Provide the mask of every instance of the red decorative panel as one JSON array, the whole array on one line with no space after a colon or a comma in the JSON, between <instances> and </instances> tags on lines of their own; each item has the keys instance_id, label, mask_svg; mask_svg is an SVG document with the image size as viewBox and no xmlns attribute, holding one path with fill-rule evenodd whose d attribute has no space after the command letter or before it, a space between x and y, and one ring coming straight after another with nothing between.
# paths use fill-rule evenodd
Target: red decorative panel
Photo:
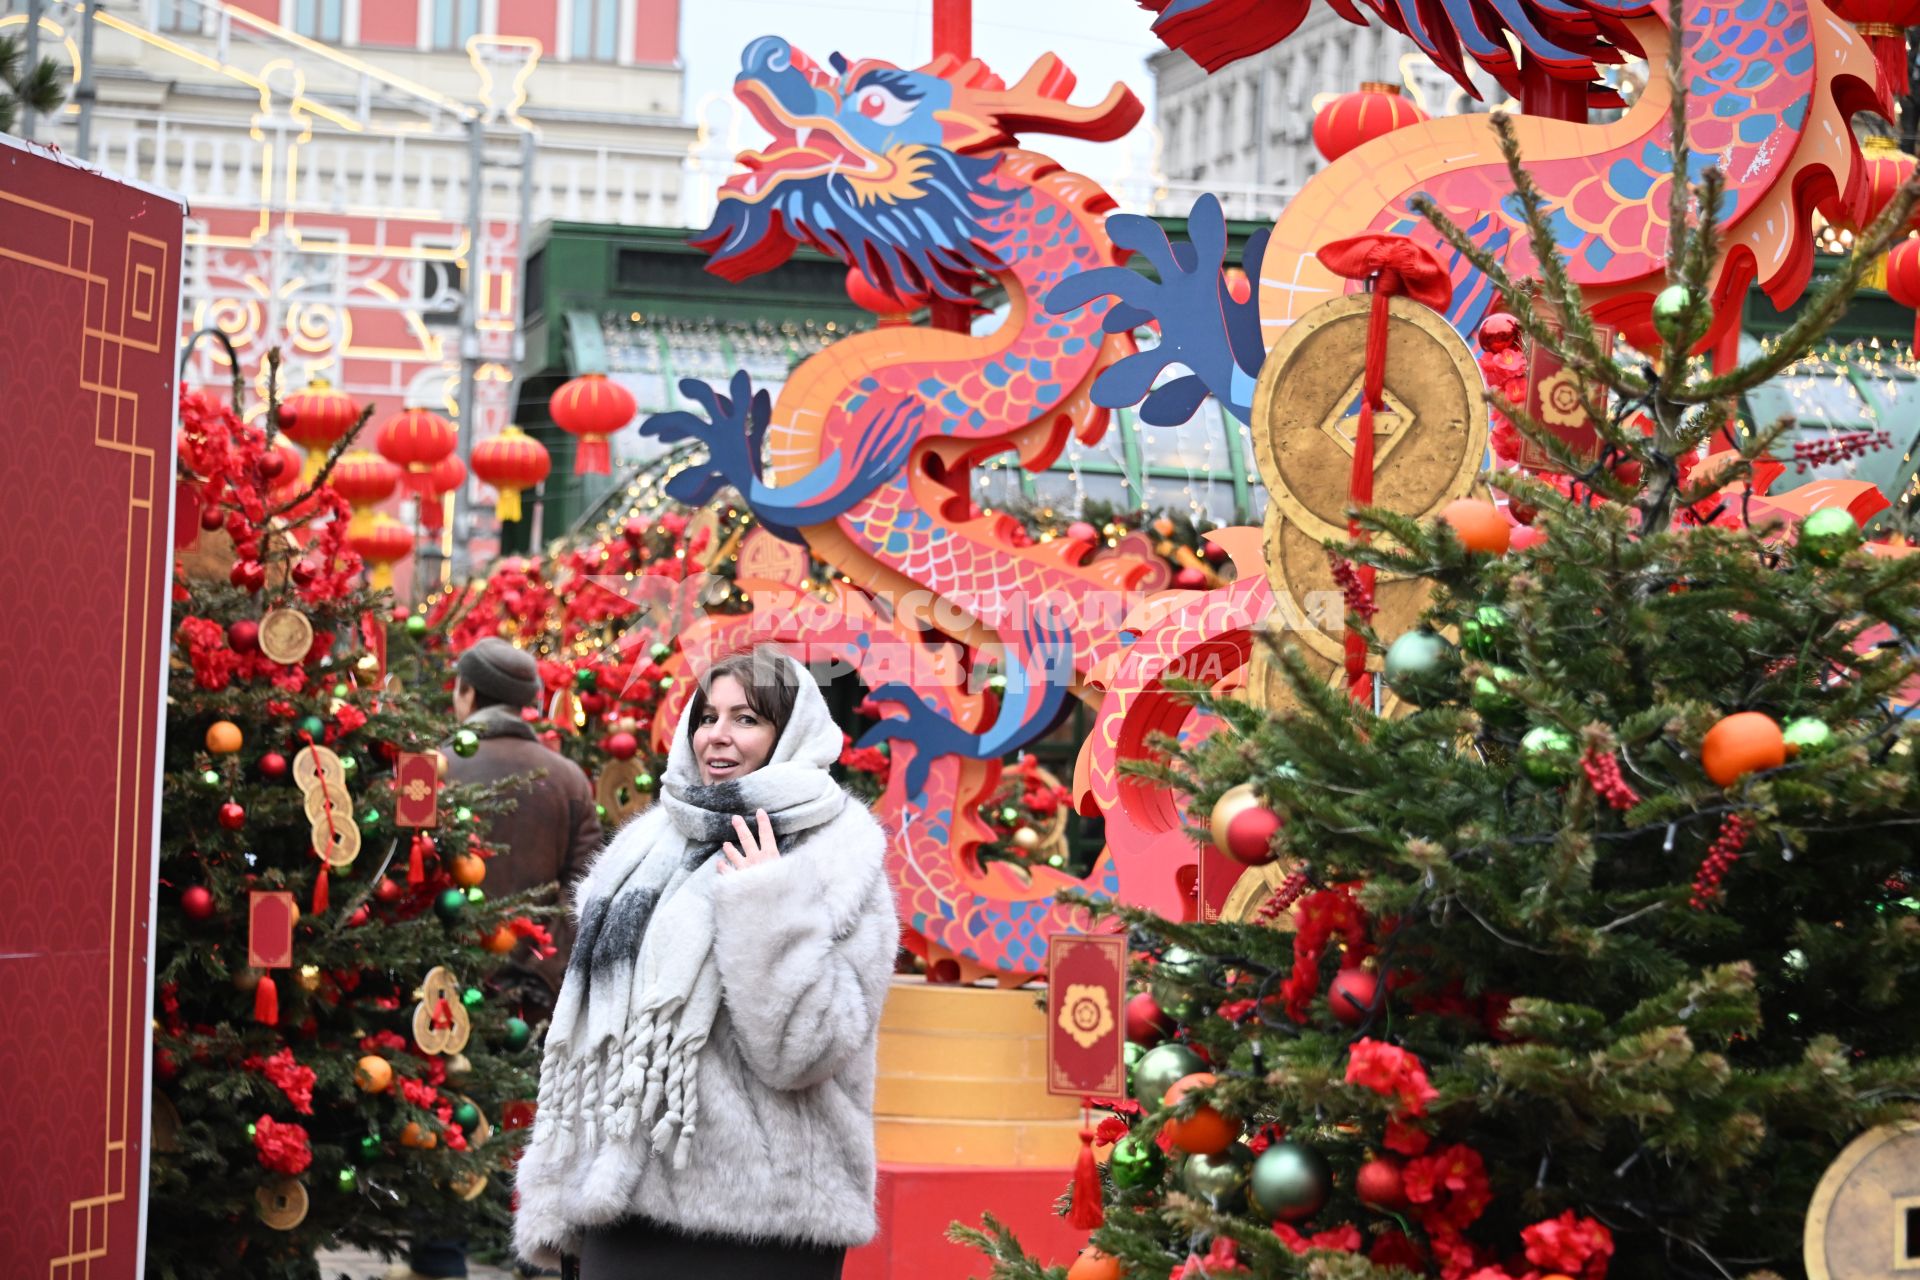
<instances>
[{"instance_id":1,"label":"red decorative panel","mask_svg":"<svg viewBox=\"0 0 1920 1280\"><path fill-rule=\"evenodd\" d=\"M0 647L11 678L0 682L0 715L19 729L0 744L0 981L7 1031L0 1044L0 1194L0 1275L52 1280L122 1280L140 1275L141 1208L146 1160L151 901L168 604L177 313L184 210L178 203L0 140L0 297L32 303L0 308L0 385L9 404L10 457L0 472L0 519L8 552L0 560Z\"/></svg>"}]
</instances>

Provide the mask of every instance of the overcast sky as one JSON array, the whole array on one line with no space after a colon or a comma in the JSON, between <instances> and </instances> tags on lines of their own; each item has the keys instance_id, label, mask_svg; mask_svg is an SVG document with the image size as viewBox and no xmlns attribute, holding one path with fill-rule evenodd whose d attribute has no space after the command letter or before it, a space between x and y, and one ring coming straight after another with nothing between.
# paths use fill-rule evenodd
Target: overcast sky
<instances>
[{"instance_id":1,"label":"overcast sky","mask_svg":"<svg viewBox=\"0 0 1920 1280\"><path fill-rule=\"evenodd\" d=\"M1096 102L1115 80L1129 84L1148 110L1133 139L1100 145L1036 135L1029 145L1113 187L1130 165L1144 169L1150 150L1145 134L1152 117L1152 86L1144 60L1160 46L1150 33L1152 15L1129 0L973 0L973 52L1008 82L1016 81L1042 53L1056 52L1080 79L1073 101ZM932 0L687 0L683 4L681 49L686 69L688 114L720 133L731 123L732 85L743 47L758 35L779 34L820 62L837 49L851 57L878 57L907 67L922 64L930 56ZM756 146L765 136L747 119L742 143Z\"/></svg>"}]
</instances>

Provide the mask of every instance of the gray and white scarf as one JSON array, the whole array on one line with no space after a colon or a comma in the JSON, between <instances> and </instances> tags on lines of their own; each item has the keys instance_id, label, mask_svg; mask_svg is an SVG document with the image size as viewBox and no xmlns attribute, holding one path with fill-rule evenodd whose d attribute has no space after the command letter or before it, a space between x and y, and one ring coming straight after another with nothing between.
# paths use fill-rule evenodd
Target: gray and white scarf
<instances>
[{"instance_id":1,"label":"gray and white scarf","mask_svg":"<svg viewBox=\"0 0 1920 1280\"><path fill-rule=\"evenodd\" d=\"M800 684L793 713L767 764L747 776L703 786L687 733L692 705L683 711L670 751L660 805L622 830L591 866L579 893L580 928L545 1043L534 1144L544 1162L644 1137L652 1154L685 1168L698 1121L697 1055L707 1041L721 1004L722 986L713 950L713 892L721 843L737 839L731 819L738 814L753 830L755 810L766 809L782 856L802 856L806 836L839 814L847 799L828 771L844 742L810 673L788 657Z\"/></svg>"}]
</instances>

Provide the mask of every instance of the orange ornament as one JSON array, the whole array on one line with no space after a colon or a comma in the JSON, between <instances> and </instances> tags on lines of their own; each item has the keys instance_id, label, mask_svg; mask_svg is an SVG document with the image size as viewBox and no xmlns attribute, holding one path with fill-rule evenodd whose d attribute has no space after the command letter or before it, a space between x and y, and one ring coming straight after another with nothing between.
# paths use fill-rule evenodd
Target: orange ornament
<instances>
[{"instance_id":1,"label":"orange ornament","mask_svg":"<svg viewBox=\"0 0 1920 1280\"><path fill-rule=\"evenodd\" d=\"M484 938L482 944L487 951L496 954L505 954L511 952L517 944L518 938L508 926L502 925Z\"/></svg>"},{"instance_id":2,"label":"orange ornament","mask_svg":"<svg viewBox=\"0 0 1920 1280\"><path fill-rule=\"evenodd\" d=\"M1241 1131L1241 1123L1204 1104L1188 1119L1173 1118L1165 1122L1162 1132L1175 1147L1190 1154L1211 1156L1223 1151L1237 1139ZM1194 1089L1211 1087L1216 1081L1214 1073L1200 1072L1183 1077L1167 1091L1163 1101L1169 1105L1176 1103L1188 1092Z\"/></svg>"},{"instance_id":3,"label":"orange ornament","mask_svg":"<svg viewBox=\"0 0 1920 1280\"><path fill-rule=\"evenodd\" d=\"M1727 716L1710 728L1702 743L1700 760L1708 776L1718 785L1729 786L1747 773L1782 766L1786 761L1787 751L1782 729L1773 718L1763 713L1748 711Z\"/></svg>"},{"instance_id":4,"label":"orange ornament","mask_svg":"<svg viewBox=\"0 0 1920 1280\"><path fill-rule=\"evenodd\" d=\"M1120 1260L1092 1246L1088 1246L1078 1256L1067 1273L1067 1280L1120 1280L1123 1270Z\"/></svg>"},{"instance_id":5,"label":"orange ornament","mask_svg":"<svg viewBox=\"0 0 1920 1280\"><path fill-rule=\"evenodd\" d=\"M229 754L239 751L243 743L243 736L240 729L231 721L221 720L213 723L206 731L205 742L208 751L214 754Z\"/></svg>"},{"instance_id":6,"label":"orange ornament","mask_svg":"<svg viewBox=\"0 0 1920 1280\"><path fill-rule=\"evenodd\" d=\"M424 1150L433 1149L438 1143L437 1135L430 1129L417 1122L409 1122L402 1131L399 1139L402 1146Z\"/></svg>"},{"instance_id":7,"label":"orange ornament","mask_svg":"<svg viewBox=\"0 0 1920 1280\"><path fill-rule=\"evenodd\" d=\"M1491 502L1461 497L1449 503L1440 512L1440 519L1452 527L1462 544L1472 551L1499 554L1504 553L1510 545L1512 526Z\"/></svg>"},{"instance_id":8,"label":"orange ornament","mask_svg":"<svg viewBox=\"0 0 1920 1280\"><path fill-rule=\"evenodd\" d=\"M486 864L484 859L469 853L460 855L453 860L450 870L454 882L461 887L470 888L482 884L486 875Z\"/></svg>"},{"instance_id":9,"label":"orange ornament","mask_svg":"<svg viewBox=\"0 0 1920 1280\"><path fill-rule=\"evenodd\" d=\"M370 1054L360 1058L356 1064L354 1075L356 1084L364 1091L371 1093L385 1092L391 1085L393 1073L391 1065L386 1058Z\"/></svg>"}]
</instances>

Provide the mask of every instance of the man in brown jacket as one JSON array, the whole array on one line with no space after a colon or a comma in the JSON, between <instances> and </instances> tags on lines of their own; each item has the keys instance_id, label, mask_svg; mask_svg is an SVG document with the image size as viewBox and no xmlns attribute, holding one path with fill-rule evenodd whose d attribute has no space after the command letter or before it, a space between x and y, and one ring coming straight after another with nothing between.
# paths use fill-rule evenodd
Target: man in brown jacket
<instances>
[{"instance_id":1,"label":"man in brown jacket","mask_svg":"<svg viewBox=\"0 0 1920 1280\"><path fill-rule=\"evenodd\" d=\"M485 890L500 897L553 883L561 889L561 903L571 909L571 890L602 841L596 801L586 776L577 765L541 744L520 712L539 701L542 689L534 657L499 638L487 637L470 647L457 660L452 706L460 727L478 736L477 750L463 758L448 740L440 745L448 760L447 780L456 783L506 783L502 793L514 807L493 820L486 841L495 854L488 862ZM536 1026L550 1017L575 933L570 914L550 924L558 954L541 961L523 941L501 978L502 997ZM420 1219L407 1262L387 1272L391 1279L466 1277L465 1241L436 1238L431 1221Z\"/></svg>"},{"instance_id":2,"label":"man in brown jacket","mask_svg":"<svg viewBox=\"0 0 1920 1280\"><path fill-rule=\"evenodd\" d=\"M486 888L492 897L552 884L560 886L563 904L569 904L572 887L603 840L595 797L580 767L541 744L520 712L540 699L541 686L535 658L503 640L488 636L468 649L458 658L452 704L461 728L477 734L480 743L471 756L463 757L443 746L448 758L447 780L457 783L509 783L504 794L515 806L494 820L486 840L497 856L489 860ZM551 928L559 954L544 960L532 960L523 944L512 965L541 979L547 991L541 1008L527 1015L530 1022L545 1014L562 980L574 932L570 918L555 919Z\"/></svg>"}]
</instances>

